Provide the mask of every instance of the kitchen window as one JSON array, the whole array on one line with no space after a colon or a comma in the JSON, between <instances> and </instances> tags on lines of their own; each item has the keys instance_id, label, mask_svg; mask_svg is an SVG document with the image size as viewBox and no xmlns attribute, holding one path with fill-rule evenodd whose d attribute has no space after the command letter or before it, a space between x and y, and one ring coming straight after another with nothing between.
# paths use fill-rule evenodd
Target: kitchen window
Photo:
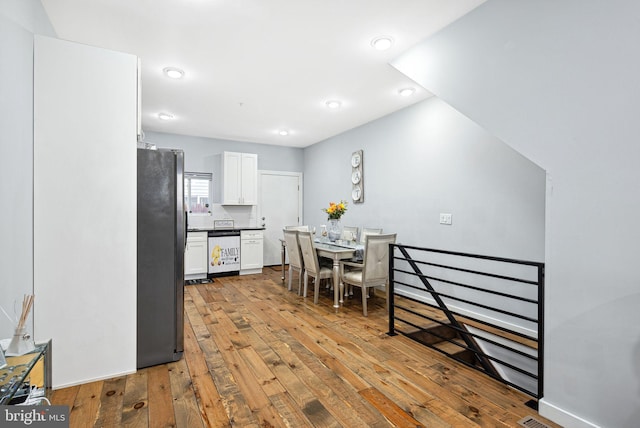
<instances>
[{"instance_id":1,"label":"kitchen window","mask_svg":"<svg viewBox=\"0 0 640 428\"><path fill-rule=\"evenodd\" d=\"M184 179L185 209L190 213L199 214L205 214L210 213L210 195L212 180L212 173L184 172Z\"/></svg>"}]
</instances>

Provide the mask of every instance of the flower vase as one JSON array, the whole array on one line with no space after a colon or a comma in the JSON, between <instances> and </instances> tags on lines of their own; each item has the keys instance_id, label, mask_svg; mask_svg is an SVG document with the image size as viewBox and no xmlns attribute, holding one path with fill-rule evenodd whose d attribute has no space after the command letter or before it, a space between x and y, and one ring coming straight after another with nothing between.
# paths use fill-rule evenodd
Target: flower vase
<instances>
[{"instance_id":1,"label":"flower vase","mask_svg":"<svg viewBox=\"0 0 640 428\"><path fill-rule=\"evenodd\" d=\"M340 225L340 220L338 219L329 219L328 236L330 241L333 242L340 238L341 234Z\"/></svg>"}]
</instances>

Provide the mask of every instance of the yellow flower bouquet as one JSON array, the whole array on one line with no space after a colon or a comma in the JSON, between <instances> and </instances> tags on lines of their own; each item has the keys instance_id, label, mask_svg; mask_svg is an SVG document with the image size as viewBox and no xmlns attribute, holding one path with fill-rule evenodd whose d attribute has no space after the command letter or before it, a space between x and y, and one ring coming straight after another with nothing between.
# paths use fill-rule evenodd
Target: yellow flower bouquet
<instances>
[{"instance_id":1,"label":"yellow flower bouquet","mask_svg":"<svg viewBox=\"0 0 640 428\"><path fill-rule=\"evenodd\" d=\"M339 220L344 214L347 210L347 202L343 200L338 203L330 202L328 208L321 209L328 215L328 219L332 219Z\"/></svg>"}]
</instances>

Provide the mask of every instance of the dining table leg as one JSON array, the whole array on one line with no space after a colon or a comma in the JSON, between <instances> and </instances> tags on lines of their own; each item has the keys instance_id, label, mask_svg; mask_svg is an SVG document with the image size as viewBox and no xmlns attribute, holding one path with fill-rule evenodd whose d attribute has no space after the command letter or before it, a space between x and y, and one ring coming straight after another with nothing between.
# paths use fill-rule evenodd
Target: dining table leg
<instances>
[{"instance_id":1,"label":"dining table leg","mask_svg":"<svg viewBox=\"0 0 640 428\"><path fill-rule=\"evenodd\" d=\"M286 242L282 241L281 246L281 263L282 275L281 277L283 284L285 280L285 262L286 258L285 249L285 243Z\"/></svg>"},{"instance_id":2,"label":"dining table leg","mask_svg":"<svg viewBox=\"0 0 640 428\"><path fill-rule=\"evenodd\" d=\"M339 279L339 259L334 257L333 262L333 276L334 298L334 308L339 308L341 303L343 303L343 296L342 298L343 291Z\"/></svg>"}]
</instances>

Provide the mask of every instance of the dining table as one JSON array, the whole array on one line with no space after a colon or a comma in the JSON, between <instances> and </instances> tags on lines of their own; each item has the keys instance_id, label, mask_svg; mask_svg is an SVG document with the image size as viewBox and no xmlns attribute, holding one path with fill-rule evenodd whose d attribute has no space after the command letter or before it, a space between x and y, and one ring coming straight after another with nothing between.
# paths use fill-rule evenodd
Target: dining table
<instances>
[{"instance_id":1,"label":"dining table","mask_svg":"<svg viewBox=\"0 0 640 428\"><path fill-rule=\"evenodd\" d=\"M340 261L353 259L356 260L362 260L364 245L353 241L339 240L332 242L325 238L314 238L314 246L318 256L332 260L334 296L334 308L339 308L341 303L343 303L344 290L340 286L339 269ZM286 245L281 238L282 250L282 279L284 282L285 274L285 251Z\"/></svg>"},{"instance_id":2,"label":"dining table","mask_svg":"<svg viewBox=\"0 0 640 428\"><path fill-rule=\"evenodd\" d=\"M318 256L332 260L333 274L334 298L334 308L339 308L341 303L343 303L344 290L340 282L339 271L340 261L348 259L362 259L363 245L350 241L323 242L323 240L317 238L314 243Z\"/></svg>"}]
</instances>

